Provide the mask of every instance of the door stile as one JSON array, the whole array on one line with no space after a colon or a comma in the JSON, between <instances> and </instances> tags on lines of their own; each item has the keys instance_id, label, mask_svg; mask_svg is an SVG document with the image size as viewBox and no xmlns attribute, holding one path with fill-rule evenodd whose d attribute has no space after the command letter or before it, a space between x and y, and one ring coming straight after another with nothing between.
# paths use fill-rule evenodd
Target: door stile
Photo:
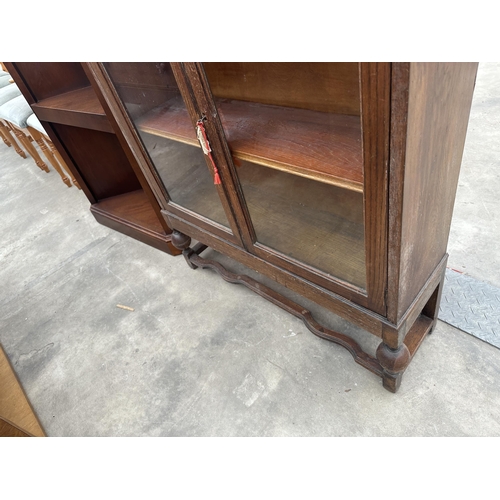
<instances>
[{"instance_id":1,"label":"door stile","mask_svg":"<svg viewBox=\"0 0 500 500\"><path fill-rule=\"evenodd\" d=\"M247 251L251 250L256 239L255 234L234 167L221 122L218 113L203 67L202 63L171 63L174 74L194 127L196 128L197 121L202 119L212 151L212 156L219 172L221 183L216 187L228 219L234 234L239 240L239 242ZM210 161L206 156L207 166L214 177L214 171Z\"/></svg>"},{"instance_id":2,"label":"door stile","mask_svg":"<svg viewBox=\"0 0 500 500\"><path fill-rule=\"evenodd\" d=\"M388 242L388 297L387 318L394 323L398 322L400 270L403 194L404 190L404 174L406 150L406 141L408 121L410 63L400 63L392 63L391 121L390 174L389 194L390 198L389 225L391 238Z\"/></svg>"},{"instance_id":3,"label":"door stile","mask_svg":"<svg viewBox=\"0 0 500 500\"><path fill-rule=\"evenodd\" d=\"M391 63L360 63L360 81L363 153L364 163L364 195L365 241L368 306L371 310L385 316L386 312L388 219L388 172L389 156Z\"/></svg>"}]
</instances>

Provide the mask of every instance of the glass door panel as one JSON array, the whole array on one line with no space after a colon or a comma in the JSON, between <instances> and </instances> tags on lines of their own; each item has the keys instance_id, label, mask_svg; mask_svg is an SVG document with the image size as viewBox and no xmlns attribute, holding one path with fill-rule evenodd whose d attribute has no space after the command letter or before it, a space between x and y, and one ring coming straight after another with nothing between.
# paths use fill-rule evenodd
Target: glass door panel
<instances>
[{"instance_id":1,"label":"glass door panel","mask_svg":"<svg viewBox=\"0 0 500 500\"><path fill-rule=\"evenodd\" d=\"M133 123L170 199L173 203L205 217L229 229L229 224L199 143L169 63L104 63L107 72Z\"/></svg>"},{"instance_id":2,"label":"glass door panel","mask_svg":"<svg viewBox=\"0 0 500 500\"><path fill-rule=\"evenodd\" d=\"M363 162L360 111L358 63L205 63L204 67L239 178L258 244L277 251L304 267L310 267L361 288L366 288L366 269L363 204Z\"/></svg>"}]
</instances>

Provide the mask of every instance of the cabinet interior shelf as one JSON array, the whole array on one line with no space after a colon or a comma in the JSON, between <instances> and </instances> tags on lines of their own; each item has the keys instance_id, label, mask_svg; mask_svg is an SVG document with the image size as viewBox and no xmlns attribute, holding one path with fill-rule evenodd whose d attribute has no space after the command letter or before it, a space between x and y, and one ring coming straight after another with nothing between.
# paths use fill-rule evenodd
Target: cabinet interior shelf
<instances>
[{"instance_id":1,"label":"cabinet interior shelf","mask_svg":"<svg viewBox=\"0 0 500 500\"><path fill-rule=\"evenodd\" d=\"M91 206L91 211L97 220L102 224L141 241L145 241L152 246L163 250L170 238L165 232L145 192L141 189L131 192L107 198L99 201Z\"/></svg>"},{"instance_id":2,"label":"cabinet interior shelf","mask_svg":"<svg viewBox=\"0 0 500 500\"><path fill-rule=\"evenodd\" d=\"M229 146L233 157L349 189L358 192L363 192L363 177L360 117L356 116L318 112L303 109L275 106L236 100L216 99L216 103ZM149 112L137 120L136 124L141 131L199 147L195 132L184 104L180 98L174 98Z\"/></svg>"},{"instance_id":3,"label":"cabinet interior shelf","mask_svg":"<svg viewBox=\"0 0 500 500\"><path fill-rule=\"evenodd\" d=\"M32 105L32 107L40 120L50 122L86 128L106 132L113 133L113 130L103 108L98 99L92 87L90 86L44 99Z\"/></svg>"}]
</instances>

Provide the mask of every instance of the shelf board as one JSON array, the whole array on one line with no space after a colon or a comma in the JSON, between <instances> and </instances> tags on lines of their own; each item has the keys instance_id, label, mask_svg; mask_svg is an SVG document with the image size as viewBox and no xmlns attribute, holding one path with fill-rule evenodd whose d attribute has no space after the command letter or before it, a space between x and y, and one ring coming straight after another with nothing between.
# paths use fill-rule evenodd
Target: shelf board
<instances>
[{"instance_id":1,"label":"shelf board","mask_svg":"<svg viewBox=\"0 0 500 500\"><path fill-rule=\"evenodd\" d=\"M98 222L113 229L150 245L163 251L176 252L170 244L171 239L170 235L166 233L157 216L145 192L141 189L132 192L107 198L96 203L91 206L91 211Z\"/></svg>"},{"instance_id":2,"label":"shelf board","mask_svg":"<svg viewBox=\"0 0 500 500\"><path fill-rule=\"evenodd\" d=\"M92 87L85 87L80 89L50 97L32 105L32 107L39 119L43 121L91 129L106 132L113 133L113 130L107 117Z\"/></svg>"},{"instance_id":3,"label":"shelf board","mask_svg":"<svg viewBox=\"0 0 500 500\"><path fill-rule=\"evenodd\" d=\"M359 192L363 192L363 161L362 157L360 117L268 105L235 100L217 99L216 103L232 155L237 158L338 186ZM136 124L141 131L200 147L195 132L186 109L180 98L175 98L154 109L139 119Z\"/></svg>"}]
</instances>

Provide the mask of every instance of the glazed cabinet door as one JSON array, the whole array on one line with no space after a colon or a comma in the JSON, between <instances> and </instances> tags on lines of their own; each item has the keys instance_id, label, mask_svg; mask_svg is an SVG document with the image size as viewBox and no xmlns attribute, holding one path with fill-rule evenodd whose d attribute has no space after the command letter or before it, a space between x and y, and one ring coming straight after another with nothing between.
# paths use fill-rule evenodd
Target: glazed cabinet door
<instances>
[{"instance_id":1,"label":"glazed cabinet door","mask_svg":"<svg viewBox=\"0 0 500 500\"><path fill-rule=\"evenodd\" d=\"M141 143L157 196L171 227L194 234L199 230L211 238L211 246L218 242L229 242L266 261L384 316L387 279L387 208L391 64L387 63L104 63L103 67L127 113L137 140Z\"/></svg>"},{"instance_id":2,"label":"glazed cabinet door","mask_svg":"<svg viewBox=\"0 0 500 500\"><path fill-rule=\"evenodd\" d=\"M222 183L230 183L231 202L246 249L261 258L382 314L385 310L387 190L387 169L389 132L390 64L330 63L204 63L183 66L198 104L197 116L204 116L206 130L213 129L208 135L210 139L223 132L221 153L219 157Z\"/></svg>"},{"instance_id":3,"label":"glazed cabinet door","mask_svg":"<svg viewBox=\"0 0 500 500\"><path fill-rule=\"evenodd\" d=\"M214 185L213 178L207 166L207 158L202 149L186 103L186 91L180 87L174 74L174 63L102 63L100 67L116 95L129 122L131 131L142 150L143 155L137 155L146 159L146 173L162 208L213 233L226 240L241 245L240 233L228 204L223 185Z\"/></svg>"}]
</instances>

